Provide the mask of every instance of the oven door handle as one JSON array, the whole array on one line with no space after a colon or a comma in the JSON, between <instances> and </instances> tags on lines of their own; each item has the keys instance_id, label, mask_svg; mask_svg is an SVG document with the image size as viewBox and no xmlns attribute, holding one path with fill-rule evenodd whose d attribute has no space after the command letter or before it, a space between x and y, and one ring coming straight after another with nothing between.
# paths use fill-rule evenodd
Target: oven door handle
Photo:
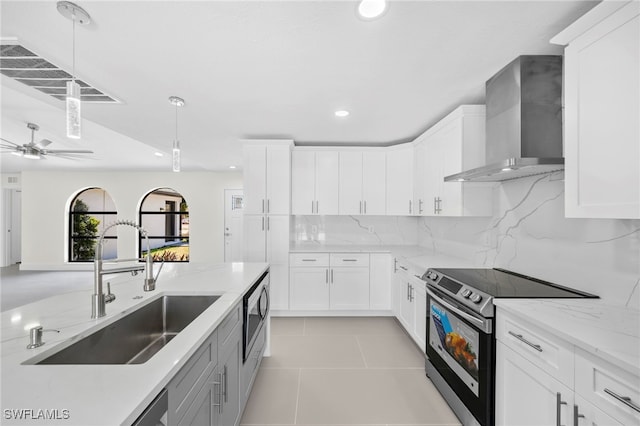
<instances>
[{"instance_id":1,"label":"oven door handle","mask_svg":"<svg viewBox=\"0 0 640 426\"><path fill-rule=\"evenodd\" d=\"M266 311L262 312L260 300L258 302L257 306L259 315L262 321L263 320L265 319L269 311L270 303L270 298L266 287L265 285L262 289L260 299L263 299L262 298L263 293L264 294L266 301L266 305L265 310Z\"/></svg>"},{"instance_id":2,"label":"oven door handle","mask_svg":"<svg viewBox=\"0 0 640 426\"><path fill-rule=\"evenodd\" d=\"M434 292L426 285L426 291L434 300L443 305L452 311L457 315L465 319L474 325L481 330L486 333L492 333L492 327L491 320L487 319L481 319L468 313L463 311L454 305L448 302Z\"/></svg>"}]
</instances>

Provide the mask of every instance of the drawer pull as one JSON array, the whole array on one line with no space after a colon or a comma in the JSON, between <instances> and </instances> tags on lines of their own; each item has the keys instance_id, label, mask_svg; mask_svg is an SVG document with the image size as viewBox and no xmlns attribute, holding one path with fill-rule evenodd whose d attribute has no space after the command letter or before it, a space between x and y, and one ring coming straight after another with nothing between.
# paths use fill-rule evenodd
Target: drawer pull
<instances>
[{"instance_id":1,"label":"drawer pull","mask_svg":"<svg viewBox=\"0 0 640 426\"><path fill-rule=\"evenodd\" d=\"M612 391L605 387L604 392L606 393L623 403L637 412L640 412L640 406L639 406L632 401L630 397L626 396L622 396Z\"/></svg>"},{"instance_id":2,"label":"drawer pull","mask_svg":"<svg viewBox=\"0 0 640 426\"><path fill-rule=\"evenodd\" d=\"M357 262L357 259L342 259L344 263L345 262Z\"/></svg>"},{"instance_id":3,"label":"drawer pull","mask_svg":"<svg viewBox=\"0 0 640 426\"><path fill-rule=\"evenodd\" d=\"M398 266L405 271L409 271L407 270L409 269L401 265Z\"/></svg>"},{"instance_id":4,"label":"drawer pull","mask_svg":"<svg viewBox=\"0 0 640 426\"><path fill-rule=\"evenodd\" d=\"M579 426L579 419L584 419L585 417L585 415L579 413L579 409L578 405L574 405L574 417L573 415L574 422L574 426Z\"/></svg>"},{"instance_id":5,"label":"drawer pull","mask_svg":"<svg viewBox=\"0 0 640 426\"><path fill-rule=\"evenodd\" d=\"M517 334L512 331L509 331L508 333L524 343L528 345L533 348L539 352L542 352L543 350L540 345L536 344L533 343L524 338L521 334Z\"/></svg>"},{"instance_id":6,"label":"drawer pull","mask_svg":"<svg viewBox=\"0 0 640 426\"><path fill-rule=\"evenodd\" d=\"M313 262L317 261L317 259L302 259L303 262Z\"/></svg>"},{"instance_id":7,"label":"drawer pull","mask_svg":"<svg viewBox=\"0 0 640 426\"><path fill-rule=\"evenodd\" d=\"M567 405L567 401L562 401L562 397L560 392L556 393L556 426L563 426L561 420L561 406L563 405Z\"/></svg>"}]
</instances>

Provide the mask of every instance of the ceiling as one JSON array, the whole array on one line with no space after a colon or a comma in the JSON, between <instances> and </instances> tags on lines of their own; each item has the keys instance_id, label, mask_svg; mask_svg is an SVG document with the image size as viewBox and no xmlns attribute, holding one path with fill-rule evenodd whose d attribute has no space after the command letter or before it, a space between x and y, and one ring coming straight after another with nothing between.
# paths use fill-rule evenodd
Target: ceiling
<instances>
[{"instance_id":1,"label":"ceiling","mask_svg":"<svg viewBox=\"0 0 640 426\"><path fill-rule=\"evenodd\" d=\"M3 172L43 169L140 170L171 170L170 153L175 131L175 107L167 101L172 94L184 98L187 104L178 111L178 133L182 147L182 171L229 170L230 165L242 166L240 139L286 138L301 144L387 145L412 140L457 106L483 102L485 81L519 54L559 54L563 51L548 40L598 2L582 1L391 1L384 16L370 22L357 18L355 1L76 1L91 15L92 23L76 28L76 76L122 102L116 104L82 103L83 137L78 141L65 137L64 103L12 79L1 76L1 137L22 144L30 141L27 121L41 125L36 138L52 139L51 149L92 149L95 153L90 160L78 161L50 158L43 162L2 154L0 164ZM55 1L1 1L1 38L16 41L66 71L72 68L72 23L57 12ZM339 108L351 111L347 118L336 118L333 113Z\"/></svg>"}]
</instances>

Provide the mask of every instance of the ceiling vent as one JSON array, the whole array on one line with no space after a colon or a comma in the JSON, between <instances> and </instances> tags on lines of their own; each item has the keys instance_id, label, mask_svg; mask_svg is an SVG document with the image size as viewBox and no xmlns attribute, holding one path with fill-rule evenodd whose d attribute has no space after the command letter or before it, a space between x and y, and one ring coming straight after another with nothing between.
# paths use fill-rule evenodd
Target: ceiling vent
<instances>
[{"instance_id":1,"label":"ceiling vent","mask_svg":"<svg viewBox=\"0 0 640 426\"><path fill-rule=\"evenodd\" d=\"M17 44L1 44L0 49L0 73L62 101L66 99L66 82L72 79L72 75L22 46ZM81 101L91 103L120 103L119 101L97 89L80 80L76 79L81 88Z\"/></svg>"}]
</instances>

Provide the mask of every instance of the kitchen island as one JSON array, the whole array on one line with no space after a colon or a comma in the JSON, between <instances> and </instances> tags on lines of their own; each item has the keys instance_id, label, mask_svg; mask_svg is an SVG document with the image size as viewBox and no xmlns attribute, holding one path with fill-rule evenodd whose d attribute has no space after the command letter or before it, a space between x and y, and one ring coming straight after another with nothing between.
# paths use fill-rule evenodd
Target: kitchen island
<instances>
[{"instance_id":1,"label":"kitchen island","mask_svg":"<svg viewBox=\"0 0 640 426\"><path fill-rule=\"evenodd\" d=\"M116 425L133 423L136 419L239 303L244 295L269 267L266 263L188 264L165 264L159 277L155 291L145 293L142 289L144 276L123 274L109 280L116 300L106 306L107 316L91 320L91 298L93 283L87 282L87 290L52 297L4 312L0 316L2 328L0 366L2 388L2 424ZM147 362L135 365L31 365L28 360L55 352L68 344L69 339L78 340L108 325L152 300L166 295L220 295L216 301ZM35 349L27 349L30 328L39 325L44 328L43 339L44 345Z\"/></svg>"}]
</instances>

